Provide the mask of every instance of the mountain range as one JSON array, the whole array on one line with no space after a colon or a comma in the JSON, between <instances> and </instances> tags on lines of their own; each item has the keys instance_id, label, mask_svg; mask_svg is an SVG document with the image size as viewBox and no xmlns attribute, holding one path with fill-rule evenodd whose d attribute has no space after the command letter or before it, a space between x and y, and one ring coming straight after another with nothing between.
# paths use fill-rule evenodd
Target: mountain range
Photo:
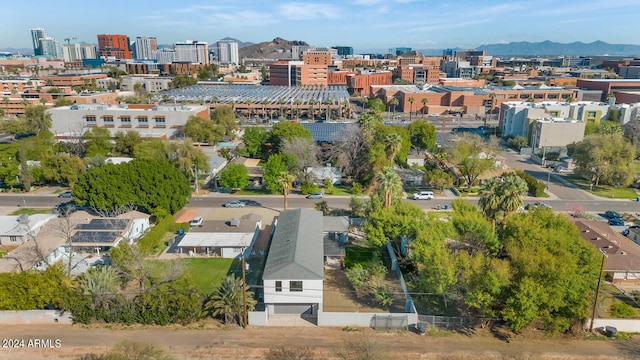
<instances>
[{"instance_id":1,"label":"mountain range","mask_svg":"<svg viewBox=\"0 0 640 360\"><path fill-rule=\"evenodd\" d=\"M486 50L487 54L497 56L505 55L536 56L556 56L560 55L573 56L640 56L640 45L620 44L611 44L601 41L597 41L589 43L576 42L570 43L561 43L548 41L540 42L513 42L505 44L488 44L477 47L477 50Z\"/></svg>"}]
</instances>

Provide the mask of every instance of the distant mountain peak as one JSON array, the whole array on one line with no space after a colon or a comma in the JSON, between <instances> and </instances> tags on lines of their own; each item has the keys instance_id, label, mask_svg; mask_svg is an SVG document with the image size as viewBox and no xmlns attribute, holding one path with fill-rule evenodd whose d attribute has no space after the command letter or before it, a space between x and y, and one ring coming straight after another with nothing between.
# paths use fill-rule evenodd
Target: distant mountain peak
<instances>
[{"instance_id":1,"label":"distant mountain peak","mask_svg":"<svg viewBox=\"0 0 640 360\"><path fill-rule=\"evenodd\" d=\"M541 42L513 42L505 44L488 44L479 46L477 50L486 50L488 55L494 55L498 56L502 55L541 56L558 56L562 55L569 56L588 56L601 55L605 54L619 56L635 56L640 55L640 45L622 44L610 44L600 40L589 43L578 42L566 43L560 43L546 40Z\"/></svg>"}]
</instances>

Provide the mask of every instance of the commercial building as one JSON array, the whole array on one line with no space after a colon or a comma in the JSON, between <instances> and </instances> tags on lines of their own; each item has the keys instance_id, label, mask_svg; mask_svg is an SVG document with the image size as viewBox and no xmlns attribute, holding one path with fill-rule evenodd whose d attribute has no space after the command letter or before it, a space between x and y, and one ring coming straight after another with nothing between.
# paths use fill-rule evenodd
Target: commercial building
<instances>
[{"instance_id":1,"label":"commercial building","mask_svg":"<svg viewBox=\"0 0 640 360\"><path fill-rule=\"evenodd\" d=\"M155 55L155 58L158 64L170 64L174 62L175 60L175 50L173 49L158 49Z\"/></svg>"},{"instance_id":2,"label":"commercial building","mask_svg":"<svg viewBox=\"0 0 640 360\"><path fill-rule=\"evenodd\" d=\"M40 39L48 37L45 29L41 28L35 28L30 30L31 32L32 42L35 56L42 56L43 54Z\"/></svg>"},{"instance_id":3,"label":"commercial building","mask_svg":"<svg viewBox=\"0 0 640 360\"><path fill-rule=\"evenodd\" d=\"M85 59L97 59L97 54L96 47L92 44L65 44L63 47L63 58L65 62L70 62L81 61Z\"/></svg>"},{"instance_id":4,"label":"commercial building","mask_svg":"<svg viewBox=\"0 0 640 360\"><path fill-rule=\"evenodd\" d=\"M614 94L619 91L640 91L640 79L578 79L576 83L576 87L584 89L597 90L601 91L601 101L606 101L608 95L612 93Z\"/></svg>"},{"instance_id":5,"label":"commercial building","mask_svg":"<svg viewBox=\"0 0 640 360\"><path fill-rule=\"evenodd\" d=\"M163 138L173 138L185 124L190 116L196 116L207 119L209 118L209 108L204 106L159 106L142 104L132 105L77 104L69 106L53 108L46 111L51 115L52 125L51 130L57 138L69 138L79 136L89 129L96 127L108 129L113 137L117 131L137 131L142 137Z\"/></svg>"},{"instance_id":6,"label":"commercial building","mask_svg":"<svg viewBox=\"0 0 640 360\"><path fill-rule=\"evenodd\" d=\"M184 42L177 42L174 44L175 50L175 62L183 62L201 64L209 64L208 43L206 42L188 40Z\"/></svg>"},{"instance_id":7,"label":"commercial building","mask_svg":"<svg viewBox=\"0 0 640 360\"><path fill-rule=\"evenodd\" d=\"M371 71L363 70L365 71L360 71L356 74L352 74L346 75L347 79L347 85L349 92L358 96L370 96L370 92L371 86L378 85L392 85L392 72L388 71Z\"/></svg>"},{"instance_id":8,"label":"commercial building","mask_svg":"<svg viewBox=\"0 0 640 360\"><path fill-rule=\"evenodd\" d=\"M130 48L130 43L128 35L116 34L103 34L97 35L98 41L98 48L99 56L107 58L126 59L132 59L132 54Z\"/></svg>"},{"instance_id":9,"label":"commercial building","mask_svg":"<svg viewBox=\"0 0 640 360\"><path fill-rule=\"evenodd\" d=\"M144 60L155 59L155 54L157 50L157 39L154 37L141 36L136 38L135 47L135 58Z\"/></svg>"},{"instance_id":10,"label":"commercial building","mask_svg":"<svg viewBox=\"0 0 640 360\"><path fill-rule=\"evenodd\" d=\"M239 64L238 43L230 40L222 40L217 42L217 53L218 63L223 65L230 64Z\"/></svg>"},{"instance_id":11,"label":"commercial building","mask_svg":"<svg viewBox=\"0 0 640 360\"><path fill-rule=\"evenodd\" d=\"M548 147L553 148L566 146L572 143L582 141L584 137L585 126L585 122L576 120L571 120L564 118L545 118L536 120L531 125L529 143L530 147L536 149L544 147Z\"/></svg>"},{"instance_id":12,"label":"commercial building","mask_svg":"<svg viewBox=\"0 0 640 360\"><path fill-rule=\"evenodd\" d=\"M55 38L49 37L39 38L40 45L40 49L42 53L42 56L48 57L50 58L59 59L63 58L62 49L59 42Z\"/></svg>"},{"instance_id":13,"label":"commercial building","mask_svg":"<svg viewBox=\"0 0 640 360\"><path fill-rule=\"evenodd\" d=\"M343 58L354 55L354 52L353 47L349 46L334 46L331 48L336 49L336 50L339 57Z\"/></svg>"}]
</instances>

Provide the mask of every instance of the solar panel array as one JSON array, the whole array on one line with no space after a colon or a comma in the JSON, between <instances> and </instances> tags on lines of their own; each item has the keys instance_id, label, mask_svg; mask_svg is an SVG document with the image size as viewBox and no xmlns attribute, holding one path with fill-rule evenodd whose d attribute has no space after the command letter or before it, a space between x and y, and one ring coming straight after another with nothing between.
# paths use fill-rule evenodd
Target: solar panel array
<instances>
[{"instance_id":1,"label":"solar panel array","mask_svg":"<svg viewBox=\"0 0 640 360\"><path fill-rule=\"evenodd\" d=\"M329 142L344 141L348 134L351 127L359 127L358 123L302 123L303 127L311 132L313 140L317 142Z\"/></svg>"},{"instance_id":2,"label":"solar panel array","mask_svg":"<svg viewBox=\"0 0 640 360\"><path fill-rule=\"evenodd\" d=\"M127 228L129 220L123 219L93 219L87 224L80 224L75 227L79 230L117 230L121 231Z\"/></svg>"},{"instance_id":3,"label":"solar panel array","mask_svg":"<svg viewBox=\"0 0 640 360\"><path fill-rule=\"evenodd\" d=\"M114 243L121 233L113 231L78 231L72 236L71 241L73 243Z\"/></svg>"},{"instance_id":4,"label":"solar panel array","mask_svg":"<svg viewBox=\"0 0 640 360\"><path fill-rule=\"evenodd\" d=\"M155 97L157 101L168 98L168 100L178 102L185 101L189 102L226 103L245 103L250 100L253 104L259 104L265 101L269 104L286 105L292 105L299 99L303 105L308 105L312 99L318 104L325 104L328 100L337 105L349 100L349 94L345 85L332 85L325 87L302 86L298 87L280 86L227 85L195 85L190 87L178 88L157 93Z\"/></svg>"}]
</instances>

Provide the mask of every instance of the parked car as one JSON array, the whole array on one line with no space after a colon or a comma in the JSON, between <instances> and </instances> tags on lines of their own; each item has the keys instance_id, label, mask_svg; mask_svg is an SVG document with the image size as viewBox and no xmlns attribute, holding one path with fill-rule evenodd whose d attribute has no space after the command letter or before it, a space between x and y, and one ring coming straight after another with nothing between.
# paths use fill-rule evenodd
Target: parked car
<instances>
[{"instance_id":1,"label":"parked car","mask_svg":"<svg viewBox=\"0 0 640 360\"><path fill-rule=\"evenodd\" d=\"M623 226L625 225L623 220L621 219L613 218L615 219L610 219L608 222L609 225L614 226Z\"/></svg>"},{"instance_id":2,"label":"parked car","mask_svg":"<svg viewBox=\"0 0 640 360\"><path fill-rule=\"evenodd\" d=\"M618 213L615 211L605 211L604 216L605 218L610 219L622 219L622 216Z\"/></svg>"},{"instance_id":3,"label":"parked car","mask_svg":"<svg viewBox=\"0 0 640 360\"><path fill-rule=\"evenodd\" d=\"M64 192L63 192L59 194L58 195L59 198L71 198L72 196L72 195L71 191L66 191Z\"/></svg>"},{"instance_id":4,"label":"parked car","mask_svg":"<svg viewBox=\"0 0 640 360\"><path fill-rule=\"evenodd\" d=\"M411 198L414 200L432 200L434 197L434 193L431 191L420 191L422 192L414 193Z\"/></svg>"},{"instance_id":5,"label":"parked car","mask_svg":"<svg viewBox=\"0 0 640 360\"><path fill-rule=\"evenodd\" d=\"M308 199L323 199L323 194L320 192L316 193L310 194L305 197Z\"/></svg>"},{"instance_id":6,"label":"parked car","mask_svg":"<svg viewBox=\"0 0 640 360\"><path fill-rule=\"evenodd\" d=\"M243 202L238 200L232 200L234 201L229 201L224 204L223 203L223 207L232 208L242 208L246 206L247 205Z\"/></svg>"},{"instance_id":7,"label":"parked car","mask_svg":"<svg viewBox=\"0 0 640 360\"><path fill-rule=\"evenodd\" d=\"M560 166L559 166L555 168L555 171L559 173L568 173L572 171L567 168Z\"/></svg>"},{"instance_id":8,"label":"parked car","mask_svg":"<svg viewBox=\"0 0 640 360\"><path fill-rule=\"evenodd\" d=\"M203 218L199 216L198 216L196 217L195 217L191 220L190 225L192 227L202 227L203 223Z\"/></svg>"},{"instance_id":9,"label":"parked car","mask_svg":"<svg viewBox=\"0 0 640 360\"><path fill-rule=\"evenodd\" d=\"M525 210L529 210L537 208L546 208L550 209L552 208L549 204L538 202L533 202L535 203L530 203L525 205Z\"/></svg>"}]
</instances>

